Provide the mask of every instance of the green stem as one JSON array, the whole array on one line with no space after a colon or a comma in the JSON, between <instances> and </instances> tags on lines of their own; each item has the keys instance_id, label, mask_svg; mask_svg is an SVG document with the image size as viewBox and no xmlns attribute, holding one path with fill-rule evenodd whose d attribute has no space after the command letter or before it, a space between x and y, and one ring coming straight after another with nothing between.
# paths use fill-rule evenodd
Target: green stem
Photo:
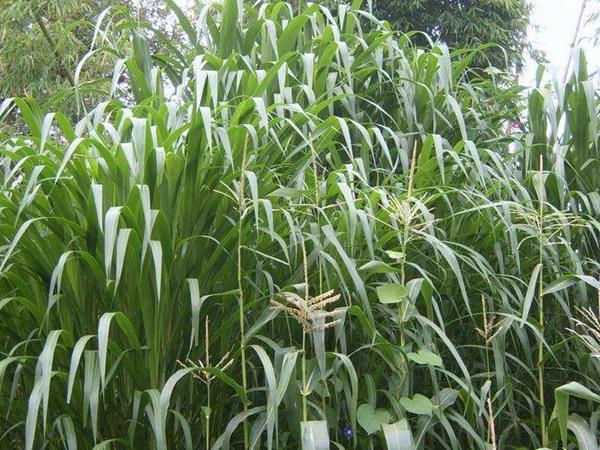
<instances>
[{"instance_id":1,"label":"green stem","mask_svg":"<svg viewBox=\"0 0 600 450\"><path fill-rule=\"evenodd\" d=\"M487 378L490 388L487 395L488 409L488 413L489 417L488 422L488 442L491 442L491 449L496 450L497 448L495 430L494 417L491 400L492 402L491 373L490 353L489 342L493 338L489 335L493 334L493 324L491 329L490 327L490 323L487 318L487 310L484 296L482 294L483 331L484 329L485 350L485 354Z\"/></svg>"},{"instance_id":2,"label":"green stem","mask_svg":"<svg viewBox=\"0 0 600 450\"><path fill-rule=\"evenodd\" d=\"M307 400L308 390L306 378L306 333L307 332L303 331L302 346L302 390L303 412L303 421L308 421L308 413Z\"/></svg>"},{"instance_id":3,"label":"green stem","mask_svg":"<svg viewBox=\"0 0 600 450\"><path fill-rule=\"evenodd\" d=\"M406 252L408 247L407 243L409 238L409 231L410 223L406 223L404 231L403 236L402 248L401 246L402 257L400 267L401 286L405 287L406 278L405 274L405 270ZM406 302L399 302L398 305L399 325L400 337L400 344L402 350L405 345L404 321L407 308Z\"/></svg>"},{"instance_id":4,"label":"green stem","mask_svg":"<svg viewBox=\"0 0 600 450\"><path fill-rule=\"evenodd\" d=\"M548 440L546 426L546 411L544 385L544 353L543 340L545 324L544 323L544 311L542 289L542 270L540 271L539 290L539 294L538 298L539 304L539 314L540 332L542 336L538 344L538 360L537 364L538 368L539 397L540 405L540 415L541 425L542 443L543 447L548 447Z\"/></svg>"},{"instance_id":5,"label":"green stem","mask_svg":"<svg viewBox=\"0 0 600 450\"><path fill-rule=\"evenodd\" d=\"M210 428L211 406L211 390L210 381L208 381L207 384L207 394L208 398L207 402L206 425L206 437L205 441L206 449L210 449Z\"/></svg>"},{"instance_id":6,"label":"green stem","mask_svg":"<svg viewBox=\"0 0 600 450\"><path fill-rule=\"evenodd\" d=\"M313 167L315 186L315 197L316 213L318 228L320 231L321 227L320 200L320 179L319 177L315 151L312 142L312 135L310 136L311 150L311 155L313 163ZM318 293L323 293L323 275L322 252L319 242L317 257L319 290ZM325 395L321 395L321 405L323 413L322 419L326 421L326 404ZM323 389L326 390L326 383L323 379Z\"/></svg>"},{"instance_id":7,"label":"green stem","mask_svg":"<svg viewBox=\"0 0 600 450\"><path fill-rule=\"evenodd\" d=\"M406 214L406 220L404 225L401 249L400 272L401 280L401 284L404 288L406 280L405 271L406 254L408 247L409 234L411 226L412 220L411 204L413 191L413 186L416 167L416 162L417 144L415 140L412 155L408 181L407 198L405 203L407 210L401 213ZM398 305L400 341L401 348L404 348L405 342L404 327L403 323L407 309L406 302L401 302ZM404 303L404 310L402 310L403 303Z\"/></svg>"},{"instance_id":8,"label":"green stem","mask_svg":"<svg viewBox=\"0 0 600 450\"><path fill-rule=\"evenodd\" d=\"M399 322L400 342L400 349L404 349L405 344L405 340L404 325L403 326L405 312L407 307L405 305L403 311L403 306L404 302L398 302L398 318ZM404 257L401 266L401 284L403 287L405 283L404 264Z\"/></svg>"},{"instance_id":9,"label":"green stem","mask_svg":"<svg viewBox=\"0 0 600 450\"><path fill-rule=\"evenodd\" d=\"M241 353L242 377L242 385L245 393L248 388L247 377L246 360L245 337L244 308L243 276L242 271L242 242L243 220L245 216L244 200L245 174L247 159L247 154L250 136L247 135L243 151L240 182L238 192L238 209L239 215L238 230L237 263L237 277L239 296L239 323L241 339L240 349ZM244 419L244 448L247 450L250 444L250 425L248 421ZM248 410L248 405L244 402L244 412Z\"/></svg>"},{"instance_id":10,"label":"green stem","mask_svg":"<svg viewBox=\"0 0 600 450\"><path fill-rule=\"evenodd\" d=\"M548 440L546 426L546 411L544 385L544 352L543 339L545 330L544 317L544 308L542 291L543 287L543 281L542 277L543 267L540 270L538 292L539 314L539 324L541 337L538 343L538 363L537 361L538 371L539 394L540 410L541 431L542 439L542 447L548 447ZM539 263L542 264L542 253L540 248L540 254Z\"/></svg>"},{"instance_id":11,"label":"green stem","mask_svg":"<svg viewBox=\"0 0 600 450\"><path fill-rule=\"evenodd\" d=\"M246 361L245 336L244 313L244 298L242 282L242 244L241 240L242 232L242 215L240 218L238 233L238 265L237 276L239 295L239 323L241 338L241 349L242 381L242 385L244 389L244 392L247 392L247 376ZM248 421L244 420L244 448L248 450L250 441L250 429ZM244 412L246 412L248 407L246 403L244 403Z\"/></svg>"},{"instance_id":12,"label":"green stem","mask_svg":"<svg viewBox=\"0 0 600 450\"><path fill-rule=\"evenodd\" d=\"M539 231L538 246L539 250L538 257L538 262L540 266L538 285L539 326L541 336L538 345L538 362L537 360L539 392L540 412L542 443L542 447L548 447L548 438L546 424L546 411L544 381L544 350L543 341L545 332L544 313L543 290L543 238L544 225L543 220L544 216L543 205L543 156L540 154L539 171Z\"/></svg>"}]
</instances>

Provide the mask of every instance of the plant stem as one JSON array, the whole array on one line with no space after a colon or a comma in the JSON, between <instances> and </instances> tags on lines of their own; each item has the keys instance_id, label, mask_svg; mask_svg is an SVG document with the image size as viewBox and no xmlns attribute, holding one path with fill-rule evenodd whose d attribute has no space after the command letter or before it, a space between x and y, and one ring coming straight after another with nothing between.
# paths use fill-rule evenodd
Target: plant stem
<instances>
[{"instance_id":1,"label":"plant stem","mask_svg":"<svg viewBox=\"0 0 600 450\"><path fill-rule=\"evenodd\" d=\"M247 393L247 379L245 341L244 306L243 280L242 267L242 242L243 220L245 215L244 200L245 172L247 161L247 153L249 141L249 135L244 145L241 174L241 178L239 183L238 196L238 202L239 220L238 224L237 269L237 277L239 296L239 323L241 339L240 349L241 353L242 377L242 386ZM244 448L248 450L250 441L250 429L248 420L244 420ZM244 402L244 412L247 411L248 405Z\"/></svg>"},{"instance_id":2,"label":"plant stem","mask_svg":"<svg viewBox=\"0 0 600 450\"><path fill-rule=\"evenodd\" d=\"M211 377L209 374L206 380L207 388L207 400L206 423L206 449L208 450L210 447L210 418L212 413L211 408ZM205 323L205 363L207 367L210 367L210 343L209 320L209 316L206 316Z\"/></svg>"},{"instance_id":3,"label":"plant stem","mask_svg":"<svg viewBox=\"0 0 600 450\"><path fill-rule=\"evenodd\" d=\"M303 413L303 421L308 421L308 412L307 401L308 389L306 379L306 333L307 332L303 331L302 346L302 391Z\"/></svg>"},{"instance_id":4,"label":"plant stem","mask_svg":"<svg viewBox=\"0 0 600 450\"><path fill-rule=\"evenodd\" d=\"M317 163L317 156L313 144L313 139L312 134L309 134L309 143L311 151L311 155L313 170L315 189L315 212L318 229L321 230L320 198L320 180ZM323 272L321 248L319 243L317 255L318 273L318 281L319 285L318 292L323 293ZM325 414L326 406L325 395L321 395L321 403L323 414L323 420L326 420ZM323 389L326 389L326 384L323 380Z\"/></svg>"},{"instance_id":5,"label":"plant stem","mask_svg":"<svg viewBox=\"0 0 600 450\"><path fill-rule=\"evenodd\" d=\"M306 381L306 330L303 325L302 344L302 386L303 408L303 421L308 421L308 410L307 403L308 389ZM308 267L308 263L305 242L304 238L302 235L301 244L305 284L305 304L308 304L310 295L309 292Z\"/></svg>"},{"instance_id":6,"label":"plant stem","mask_svg":"<svg viewBox=\"0 0 600 450\"><path fill-rule=\"evenodd\" d=\"M417 144L415 140L412 154L409 175L407 195L406 203L405 204L407 209L406 214L407 219L404 224L401 252L400 269L401 285L405 287L406 279L405 271L406 255L408 247L409 235L412 219L411 203L412 199L413 185L416 166L416 160ZM404 321L407 308L406 302L400 302L398 305L399 327L400 335L400 345L403 349L405 344Z\"/></svg>"},{"instance_id":7,"label":"plant stem","mask_svg":"<svg viewBox=\"0 0 600 450\"><path fill-rule=\"evenodd\" d=\"M538 372L540 412L542 443L542 447L548 447L548 439L546 425L546 411L544 385L544 349L543 345L544 331L544 314L543 291L543 211L543 156L540 154L539 171L539 223L538 262L540 266L539 282L538 287L539 323L541 337L538 343L538 363L537 361Z\"/></svg>"},{"instance_id":8,"label":"plant stem","mask_svg":"<svg viewBox=\"0 0 600 450\"><path fill-rule=\"evenodd\" d=\"M403 349L405 345L404 321L405 317L406 307L405 302L398 302L398 314L400 337L400 348ZM405 271L404 267L405 263L406 241L403 241L402 246L402 257L400 269L401 271L401 285L405 287Z\"/></svg>"},{"instance_id":9,"label":"plant stem","mask_svg":"<svg viewBox=\"0 0 600 450\"><path fill-rule=\"evenodd\" d=\"M311 133L309 139L313 169L315 188L315 212L318 229L321 230L320 192L320 180L317 162L317 156L313 144L313 138ZM319 285L318 290L319 294L323 292L323 275L322 254L322 250L319 241L317 250L318 280ZM322 419L326 421L326 406L325 395L321 395L321 405L323 413ZM323 380L323 389L326 390L326 382Z\"/></svg>"},{"instance_id":10,"label":"plant stem","mask_svg":"<svg viewBox=\"0 0 600 450\"><path fill-rule=\"evenodd\" d=\"M493 324L487 318L487 310L485 298L482 294L483 332L484 330L485 348L485 357L486 363L487 381L490 385L487 396L488 418L489 431L488 434L488 440L491 441L491 450L497 450L495 427L494 416L491 399L491 367L489 353L489 343L492 338Z\"/></svg>"},{"instance_id":11,"label":"plant stem","mask_svg":"<svg viewBox=\"0 0 600 450\"><path fill-rule=\"evenodd\" d=\"M315 205L318 229L321 229L320 199L320 179L318 171L317 160L317 156L313 146L312 139L312 133L309 137L309 141L311 152L311 157L312 161L314 178L315 188ZM318 257L317 260L318 264L319 282L319 293L323 293L323 284L322 261L321 249L319 245ZM305 273L305 278L307 275ZM306 280L307 284L309 282Z\"/></svg>"},{"instance_id":12,"label":"plant stem","mask_svg":"<svg viewBox=\"0 0 600 450\"><path fill-rule=\"evenodd\" d=\"M210 379L207 383L207 394L208 398L207 402L206 425L206 434L205 432L206 440L205 438L206 449L210 449L210 428L211 406L211 392Z\"/></svg>"}]
</instances>

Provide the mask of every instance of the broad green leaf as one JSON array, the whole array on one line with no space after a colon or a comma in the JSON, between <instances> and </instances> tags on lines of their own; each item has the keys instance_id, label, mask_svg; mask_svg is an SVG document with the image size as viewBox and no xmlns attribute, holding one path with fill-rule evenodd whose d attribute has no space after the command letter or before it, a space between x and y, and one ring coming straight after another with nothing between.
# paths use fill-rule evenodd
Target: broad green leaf
<instances>
[{"instance_id":1,"label":"broad green leaf","mask_svg":"<svg viewBox=\"0 0 600 450\"><path fill-rule=\"evenodd\" d=\"M266 410L265 406L259 406L246 410L245 410L234 417L228 422L225 430L221 436L216 441L211 448L211 450L219 450L217 449L229 450L230 446L230 441L233 434L238 427L252 416L262 413Z\"/></svg>"},{"instance_id":2,"label":"broad green leaf","mask_svg":"<svg viewBox=\"0 0 600 450\"><path fill-rule=\"evenodd\" d=\"M567 428L576 436L578 444L578 449L583 450L594 450L599 448L597 439L589 424L580 416L576 414L572 414L569 418L567 424Z\"/></svg>"},{"instance_id":3,"label":"broad green leaf","mask_svg":"<svg viewBox=\"0 0 600 450\"><path fill-rule=\"evenodd\" d=\"M407 354L407 358L418 364L424 365L426 364L439 367L443 366L442 360L440 356L428 350L424 349L420 349L417 353L411 352Z\"/></svg>"},{"instance_id":4,"label":"broad green leaf","mask_svg":"<svg viewBox=\"0 0 600 450\"><path fill-rule=\"evenodd\" d=\"M171 410L171 412L179 423L182 431L184 435L185 443L185 450L193 450L193 443L191 429L188 421L181 413L176 410Z\"/></svg>"},{"instance_id":5,"label":"broad green leaf","mask_svg":"<svg viewBox=\"0 0 600 450\"><path fill-rule=\"evenodd\" d=\"M430 415L433 413L435 406L432 401L428 398L421 394L416 394L412 397L414 398L404 397L400 399L400 403L408 412L419 415Z\"/></svg>"},{"instance_id":6,"label":"broad green leaf","mask_svg":"<svg viewBox=\"0 0 600 450\"><path fill-rule=\"evenodd\" d=\"M597 290L600 289L600 282L596 278L586 275L569 274L565 274L553 282L549 284L545 287L543 291L543 295L545 295L553 293L558 292L571 286L579 281L582 281Z\"/></svg>"},{"instance_id":7,"label":"broad green leaf","mask_svg":"<svg viewBox=\"0 0 600 450\"><path fill-rule=\"evenodd\" d=\"M407 288L403 285L399 284L386 283L376 288L377 294L379 299L381 303L388 304L400 303L404 300L409 296L409 292Z\"/></svg>"},{"instance_id":8,"label":"broad green leaf","mask_svg":"<svg viewBox=\"0 0 600 450\"><path fill-rule=\"evenodd\" d=\"M564 445L567 446L567 434L569 415L569 401L570 397L574 397L598 403L600 403L600 395L594 393L584 386L576 382L571 382L554 390L555 402L555 410L559 426L561 439Z\"/></svg>"},{"instance_id":9,"label":"broad green leaf","mask_svg":"<svg viewBox=\"0 0 600 450\"><path fill-rule=\"evenodd\" d=\"M90 340L97 336L91 335L87 335L80 338L77 342L72 352L67 387L67 402L70 403L73 389L81 357L85 349L85 347Z\"/></svg>"},{"instance_id":10,"label":"broad green leaf","mask_svg":"<svg viewBox=\"0 0 600 450\"><path fill-rule=\"evenodd\" d=\"M266 380L267 408L266 426L267 428L267 446L269 450L272 448L273 437L276 423L278 423L277 382L273 365L267 353L261 346L255 345L250 346L257 354L262 364L264 376Z\"/></svg>"},{"instance_id":11,"label":"broad green leaf","mask_svg":"<svg viewBox=\"0 0 600 450\"><path fill-rule=\"evenodd\" d=\"M370 261L357 269L358 271L370 273L396 273L400 272L400 269L391 266L383 262L379 261Z\"/></svg>"},{"instance_id":12,"label":"broad green leaf","mask_svg":"<svg viewBox=\"0 0 600 450\"><path fill-rule=\"evenodd\" d=\"M289 22L281 34L278 41L279 54L282 55L290 51L293 47L293 45L299 34L302 29L309 20L309 16L303 15L297 16Z\"/></svg>"},{"instance_id":13,"label":"broad green leaf","mask_svg":"<svg viewBox=\"0 0 600 450\"><path fill-rule=\"evenodd\" d=\"M237 32L237 24L239 12L238 9L238 0L225 0L223 4L223 11L221 19L219 50L219 55L223 58L228 58L233 50Z\"/></svg>"},{"instance_id":14,"label":"broad green leaf","mask_svg":"<svg viewBox=\"0 0 600 450\"><path fill-rule=\"evenodd\" d=\"M449 388L443 388L440 392L435 394L433 400L437 407L441 411L453 405L457 399L459 394L457 390Z\"/></svg>"},{"instance_id":15,"label":"broad green leaf","mask_svg":"<svg viewBox=\"0 0 600 450\"><path fill-rule=\"evenodd\" d=\"M392 251L390 250L385 253L392 259L397 260L401 260L404 258L404 254L402 252L396 251Z\"/></svg>"},{"instance_id":16,"label":"broad green leaf","mask_svg":"<svg viewBox=\"0 0 600 450\"><path fill-rule=\"evenodd\" d=\"M198 370L205 372L217 378L235 390L236 393L240 399L244 404L250 404L250 402L245 391L243 387L232 378L224 372L216 368L210 367L205 367Z\"/></svg>"},{"instance_id":17,"label":"broad green leaf","mask_svg":"<svg viewBox=\"0 0 600 450\"><path fill-rule=\"evenodd\" d=\"M268 194L269 196L274 197L281 197L300 198L304 195L304 191L303 190L284 187L280 187Z\"/></svg>"},{"instance_id":18,"label":"broad green leaf","mask_svg":"<svg viewBox=\"0 0 600 450\"><path fill-rule=\"evenodd\" d=\"M189 368L185 368L177 371L177 372L170 376L162 390L155 406L152 426L156 440L157 450L167 450L167 432L166 428L167 414L169 410L169 406L173 392L177 383L184 377L190 374L193 369Z\"/></svg>"},{"instance_id":19,"label":"broad green leaf","mask_svg":"<svg viewBox=\"0 0 600 450\"><path fill-rule=\"evenodd\" d=\"M392 417L388 410L384 409L379 409L375 410L371 404L363 404L358 407L357 414L357 421L366 432L369 435L373 434L380 430L382 424L387 424L391 421Z\"/></svg>"}]
</instances>

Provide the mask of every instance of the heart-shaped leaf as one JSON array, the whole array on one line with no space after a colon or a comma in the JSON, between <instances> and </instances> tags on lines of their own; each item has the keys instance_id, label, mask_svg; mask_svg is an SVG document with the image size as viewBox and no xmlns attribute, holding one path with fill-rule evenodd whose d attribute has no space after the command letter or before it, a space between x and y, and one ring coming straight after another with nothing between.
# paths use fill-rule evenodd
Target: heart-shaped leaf
<instances>
[{"instance_id":1,"label":"heart-shaped leaf","mask_svg":"<svg viewBox=\"0 0 600 450\"><path fill-rule=\"evenodd\" d=\"M419 415L430 415L433 413L435 406L432 401L428 398L421 394L415 394L413 398L404 397L400 401L400 403L408 412Z\"/></svg>"},{"instance_id":2,"label":"heart-shaped leaf","mask_svg":"<svg viewBox=\"0 0 600 450\"><path fill-rule=\"evenodd\" d=\"M407 288L400 284L385 283L378 287L377 288L377 294L380 301L385 304L391 304L398 303L402 301L409 296L409 292Z\"/></svg>"},{"instance_id":3,"label":"heart-shaped leaf","mask_svg":"<svg viewBox=\"0 0 600 450\"><path fill-rule=\"evenodd\" d=\"M391 414L385 409L379 409L375 410L370 404L362 404L357 411L357 421L366 432L370 435L380 430L381 424L388 424L392 418Z\"/></svg>"},{"instance_id":4,"label":"heart-shaped leaf","mask_svg":"<svg viewBox=\"0 0 600 450\"><path fill-rule=\"evenodd\" d=\"M441 357L438 355L425 349L421 349L416 353L408 353L407 357L414 362L421 365L426 365L426 364L439 367L443 366Z\"/></svg>"}]
</instances>

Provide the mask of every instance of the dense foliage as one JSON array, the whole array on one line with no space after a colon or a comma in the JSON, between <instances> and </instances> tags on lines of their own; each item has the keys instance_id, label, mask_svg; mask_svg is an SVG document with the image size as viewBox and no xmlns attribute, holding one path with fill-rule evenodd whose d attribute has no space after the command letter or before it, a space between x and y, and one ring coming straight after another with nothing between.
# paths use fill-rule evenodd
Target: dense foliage
<instances>
[{"instance_id":1,"label":"dense foliage","mask_svg":"<svg viewBox=\"0 0 600 450\"><path fill-rule=\"evenodd\" d=\"M427 45L430 39L442 42L454 49L474 49L493 42L496 46L488 48L485 53L477 56L472 65L482 68L493 66L497 68L521 71L525 56L528 52L538 60L541 56L530 44L527 31L530 26L531 6L529 0L371 0L373 15L381 19L389 21L395 29L405 33L413 31L423 32L413 37L414 41L422 45ZM332 6L344 1L350 5L351 0L325 0Z\"/></svg>"},{"instance_id":2,"label":"dense foliage","mask_svg":"<svg viewBox=\"0 0 600 450\"><path fill-rule=\"evenodd\" d=\"M111 75L112 67L105 63L105 58L94 58L78 70L78 64L91 47L102 47L108 43L103 39L103 29L93 27L99 14L110 7L114 10L121 8L130 8L140 22L150 22L159 26L160 31L174 37L178 36L168 20L169 10L161 0L146 0L134 8L136 2L132 0L47 0L41 1L19 0L0 0L0 7L0 97L29 96L38 99L47 99L57 92L72 86L76 83L98 80ZM120 17L113 13L112 18L118 21Z\"/></svg>"},{"instance_id":3,"label":"dense foliage","mask_svg":"<svg viewBox=\"0 0 600 450\"><path fill-rule=\"evenodd\" d=\"M8 100L0 105L0 118L18 112L28 131L0 137L0 396L0 445L7 448L258 448L463 449L596 446L600 369L597 309L600 215L598 133L599 100L582 54L567 85L551 84L540 70L540 85L529 94L492 74L482 80L467 70L477 52L437 46L423 51L361 10L342 7L337 16L315 4L294 15L292 6L282 2L240 9L242 2L228 0L201 10L197 27L172 3L190 48L169 47L170 57L152 53L135 20L118 26L131 32L133 55L112 46L115 76L103 99L76 123L27 97ZM58 94L81 99L81 87Z\"/></svg>"}]
</instances>

